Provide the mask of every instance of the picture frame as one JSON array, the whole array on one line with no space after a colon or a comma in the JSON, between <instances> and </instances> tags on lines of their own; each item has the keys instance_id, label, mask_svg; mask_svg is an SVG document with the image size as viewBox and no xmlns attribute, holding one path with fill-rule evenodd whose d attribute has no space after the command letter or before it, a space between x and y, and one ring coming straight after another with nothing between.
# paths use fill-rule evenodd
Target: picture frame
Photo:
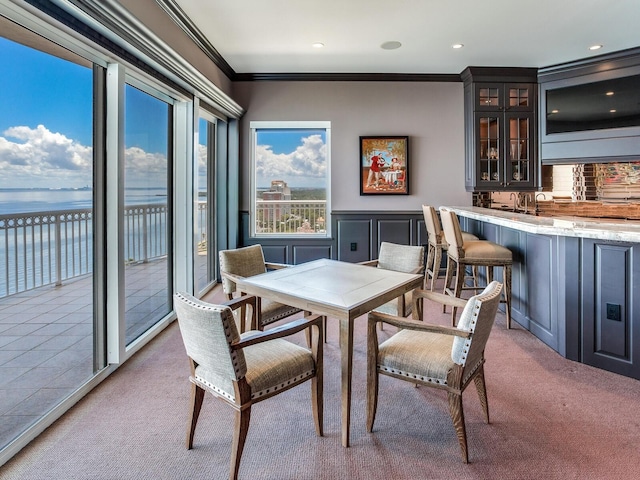
<instances>
[{"instance_id":1,"label":"picture frame","mask_svg":"<svg viewBox=\"0 0 640 480\"><path fill-rule=\"evenodd\" d=\"M409 165L408 136L360 136L360 195L409 195Z\"/></svg>"}]
</instances>

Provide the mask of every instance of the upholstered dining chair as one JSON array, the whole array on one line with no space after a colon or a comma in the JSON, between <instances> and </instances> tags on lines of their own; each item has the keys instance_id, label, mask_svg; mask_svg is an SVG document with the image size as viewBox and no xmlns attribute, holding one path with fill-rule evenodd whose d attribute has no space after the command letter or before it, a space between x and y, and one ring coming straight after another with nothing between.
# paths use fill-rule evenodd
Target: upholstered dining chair
<instances>
[{"instance_id":1,"label":"upholstered dining chair","mask_svg":"<svg viewBox=\"0 0 640 480\"><path fill-rule=\"evenodd\" d=\"M428 236L428 244L427 259L425 267L425 288L429 288L433 292L435 283L440 275L442 255L447 251L448 245L445 238L438 215L434 207L429 205L422 205L424 219ZM478 240L478 237L470 233L462 231L462 236L464 241Z\"/></svg>"},{"instance_id":2,"label":"upholstered dining chair","mask_svg":"<svg viewBox=\"0 0 640 480\"><path fill-rule=\"evenodd\" d=\"M254 312L256 298L252 296L243 296L221 305L214 305L201 301L186 293L176 293L174 297L179 326L191 369L190 419L187 426L186 447L192 449L195 430L205 393L209 392L235 409L235 420L229 476L231 480L237 479L243 450L248 431L252 405L305 382L311 380L312 411L317 435L323 436L323 361L322 316L305 317L265 331L250 331L240 335L237 329L233 311L249 305ZM283 338L306 329L314 329L311 349L303 348Z\"/></svg>"},{"instance_id":3,"label":"upholstered dining chair","mask_svg":"<svg viewBox=\"0 0 640 480\"><path fill-rule=\"evenodd\" d=\"M233 277L248 277L264 273L273 269L285 268L289 265L277 263L266 263L261 245L254 245L235 249L223 250L219 251L219 260L223 291L229 300L233 298L238 289ZM257 310L255 318L256 324L251 325L250 329L257 329L262 330L266 326L272 323L302 311L300 309L264 298L257 298ZM244 321L241 321L241 334L246 329ZM245 313L243 308L240 317L244 319Z\"/></svg>"},{"instance_id":4,"label":"upholstered dining chair","mask_svg":"<svg viewBox=\"0 0 640 480\"><path fill-rule=\"evenodd\" d=\"M468 449L462 399L462 394L473 379L476 386L486 423L490 423L484 373L484 350L495 319L502 287L499 282L493 281L479 294L465 300L426 290L416 290L414 294L414 319L407 319L371 311L368 315L367 382L367 431L372 432L376 414L380 374L417 384L447 391L449 411L458 439L464 463L468 463ZM445 305L464 307L458 326L452 327L429 324L423 321L423 302L425 298ZM379 345L376 325L379 321L398 327L400 331Z\"/></svg>"},{"instance_id":5,"label":"upholstered dining chair","mask_svg":"<svg viewBox=\"0 0 640 480\"><path fill-rule=\"evenodd\" d=\"M389 242L381 242L377 259L369 261L361 262L361 264L389 270L407 273L420 274L424 273L424 247L397 244ZM412 292L408 292L403 295L377 308L376 311L398 316L405 317L411 314L412 304Z\"/></svg>"},{"instance_id":6,"label":"upholstered dining chair","mask_svg":"<svg viewBox=\"0 0 640 480\"><path fill-rule=\"evenodd\" d=\"M494 267L502 267L502 279L504 286L504 294L506 306L506 316L507 330L511 325L511 287L513 254L508 248L493 242L486 240L464 241L456 212L441 206L440 213L445 238L449 246L447 250L447 268L443 293L457 297L461 296L463 290L470 290L477 291L482 288L478 286L475 280L473 286L465 286L464 278L467 265L476 270L480 267L486 267L487 277L487 284L493 280ZM456 306L452 310L452 325L455 324ZM452 290L451 283L455 271L456 284Z\"/></svg>"}]
</instances>

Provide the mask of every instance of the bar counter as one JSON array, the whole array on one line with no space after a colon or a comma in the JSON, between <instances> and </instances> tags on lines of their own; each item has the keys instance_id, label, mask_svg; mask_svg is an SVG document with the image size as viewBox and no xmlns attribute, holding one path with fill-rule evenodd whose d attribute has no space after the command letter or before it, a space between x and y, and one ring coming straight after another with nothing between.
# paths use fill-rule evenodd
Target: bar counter
<instances>
[{"instance_id":1,"label":"bar counter","mask_svg":"<svg viewBox=\"0 0 640 480\"><path fill-rule=\"evenodd\" d=\"M640 243L640 221L634 220L591 218L574 216L546 217L500 210L476 207L448 207L460 216L493 224L515 229L534 234L551 235L558 235L562 236L626 242Z\"/></svg>"},{"instance_id":2,"label":"bar counter","mask_svg":"<svg viewBox=\"0 0 640 480\"><path fill-rule=\"evenodd\" d=\"M640 380L640 222L620 219L603 219L579 217L544 217L485 208L457 206L448 208L457 213L463 229L478 236L509 248L513 254L512 300L512 319L564 357ZM501 278L501 272L496 272L496 278Z\"/></svg>"}]
</instances>

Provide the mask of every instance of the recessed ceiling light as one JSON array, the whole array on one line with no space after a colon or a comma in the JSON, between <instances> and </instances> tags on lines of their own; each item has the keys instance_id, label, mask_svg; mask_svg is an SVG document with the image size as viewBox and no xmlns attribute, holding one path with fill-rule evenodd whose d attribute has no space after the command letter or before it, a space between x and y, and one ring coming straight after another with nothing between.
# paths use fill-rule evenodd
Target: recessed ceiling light
<instances>
[{"instance_id":1,"label":"recessed ceiling light","mask_svg":"<svg viewBox=\"0 0 640 480\"><path fill-rule=\"evenodd\" d=\"M610 91L606 92L606 95L609 96L613 96L614 94L614 92L613 91Z\"/></svg>"},{"instance_id":2,"label":"recessed ceiling light","mask_svg":"<svg viewBox=\"0 0 640 480\"><path fill-rule=\"evenodd\" d=\"M552 114L556 114L560 111L556 109L555 109L551 111Z\"/></svg>"},{"instance_id":3,"label":"recessed ceiling light","mask_svg":"<svg viewBox=\"0 0 640 480\"><path fill-rule=\"evenodd\" d=\"M589 50L597 50L602 48L603 46L604 45L593 45L589 47Z\"/></svg>"},{"instance_id":4,"label":"recessed ceiling light","mask_svg":"<svg viewBox=\"0 0 640 480\"><path fill-rule=\"evenodd\" d=\"M464 47L464 45L460 43L456 44L453 44L452 47L454 49L460 49Z\"/></svg>"},{"instance_id":5,"label":"recessed ceiling light","mask_svg":"<svg viewBox=\"0 0 640 480\"><path fill-rule=\"evenodd\" d=\"M397 41L388 41L383 43L380 47L383 49L388 50L394 50L399 48L402 46L401 42Z\"/></svg>"},{"instance_id":6,"label":"recessed ceiling light","mask_svg":"<svg viewBox=\"0 0 640 480\"><path fill-rule=\"evenodd\" d=\"M617 110L616 109L612 109L611 108L610 113L616 113Z\"/></svg>"},{"instance_id":7,"label":"recessed ceiling light","mask_svg":"<svg viewBox=\"0 0 640 480\"><path fill-rule=\"evenodd\" d=\"M311 45L315 48L323 48L325 46L324 43L318 42L314 43Z\"/></svg>"}]
</instances>

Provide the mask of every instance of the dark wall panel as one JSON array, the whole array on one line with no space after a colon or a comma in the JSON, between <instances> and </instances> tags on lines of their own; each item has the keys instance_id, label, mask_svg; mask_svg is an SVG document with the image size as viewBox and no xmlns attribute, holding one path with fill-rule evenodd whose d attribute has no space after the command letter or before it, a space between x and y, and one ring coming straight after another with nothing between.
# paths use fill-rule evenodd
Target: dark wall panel
<instances>
[{"instance_id":1,"label":"dark wall panel","mask_svg":"<svg viewBox=\"0 0 640 480\"><path fill-rule=\"evenodd\" d=\"M323 258L331 258L331 247L324 245L297 245L293 247L293 263L298 264Z\"/></svg>"},{"instance_id":2,"label":"dark wall panel","mask_svg":"<svg viewBox=\"0 0 640 480\"><path fill-rule=\"evenodd\" d=\"M387 242L408 245L412 245L412 223L410 219L388 219L379 219L377 223L378 243Z\"/></svg>"},{"instance_id":3,"label":"dark wall panel","mask_svg":"<svg viewBox=\"0 0 640 480\"><path fill-rule=\"evenodd\" d=\"M372 248L372 240L371 235L372 221L365 219L359 220L341 219L337 221L337 243L338 247L337 256L338 260L350 262L360 262L370 260Z\"/></svg>"},{"instance_id":4,"label":"dark wall panel","mask_svg":"<svg viewBox=\"0 0 640 480\"><path fill-rule=\"evenodd\" d=\"M263 253L266 262L279 263L290 263L287 253L287 245L262 245Z\"/></svg>"}]
</instances>

